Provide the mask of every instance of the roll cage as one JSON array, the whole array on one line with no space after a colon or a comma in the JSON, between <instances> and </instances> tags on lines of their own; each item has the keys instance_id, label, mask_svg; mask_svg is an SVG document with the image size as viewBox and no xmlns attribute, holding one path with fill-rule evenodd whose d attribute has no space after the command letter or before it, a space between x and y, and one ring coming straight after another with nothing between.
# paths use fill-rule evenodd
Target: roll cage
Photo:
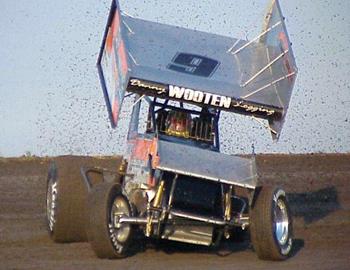
<instances>
[{"instance_id":1,"label":"roll cage","mask_svg":"<svg viewBox=\"0 0 350 270\"><path fill-rule=\"evenodd\" d=\"M161 99L154 97L135 95L135 96L128 134L128 140L135 138L135 136L140 135L148 136L153 135L164 140L188 144L203 148L219 151L220 145L218 124L220 116L220 110L210 109L198 106L185 104L183 102L173 101L166 99ZM189 128L189 133L185 136L178 135L168 132L170 113L180 113L185 114L190 117L191 120ZM146 123L145 129L141 132L141 127L143 119ZM146 105L146 111L140 108ZM144 113L148 115L143 117L142 117Z\"/></svg>"}]
</instances>

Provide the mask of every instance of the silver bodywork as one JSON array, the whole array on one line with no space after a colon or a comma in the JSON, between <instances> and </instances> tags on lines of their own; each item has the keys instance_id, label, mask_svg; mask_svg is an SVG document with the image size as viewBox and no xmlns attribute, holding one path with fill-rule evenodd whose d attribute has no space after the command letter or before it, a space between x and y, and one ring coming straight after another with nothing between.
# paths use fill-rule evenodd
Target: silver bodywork
<instances>
[{"instance_id":1,"label":"silver bodywork","mask_svg":"<svg viewBox=\"0 0 350 270\"><path fill-rule=\"evenodd\" d=\"M234 100L233 107L241 109L241 111L231 111L268 119L271 133L276 140L281 131L290 100L297 73L297 69L293 53L278 0L272 0L270 8L266 16L262 33L256 38L251 41L244 41L229 37L152 22L121 15L118 2L113 0L112 10L102 46L98 63L102 84L113 127L117 122L119 113L125 93L130 85L130 78L134 78L160 84L166 88L172 85L231 98ZM208 77L191 74L190 70L200 65L201 57L207 57L219 63ZM169 65L174 62L174 58L181 53L192 54L194 62L180 68L189 68L188 72L180 72L169 69ZM105 57L107 48L106 41L109 32L114 27L112 23L113 16L119 18L118 29L113 31L118 33L114 38L115 56ZM255 113L260 108L266 109L270 112L266 115ZM123 65L127 67L127 72L122 73ZM125 46L125 54L120 48ZM116 83L110 82L114 76Z\"/></svg>"},{"instance_id":2,"label":"silver bodywork","mask_svg":"<svg viewBox=\"0 0 350 270\"><path fill-rule=\"evenodd\" d=\"M280 49L276 47L267 48L263 43L255 43L236 55L232 55L228 50L236 43L242 46L248 41L238 40L233 38L177 27L126 17L122 17L132 31L128 36L129 53L132 55L135 62L131 62L132 66L130 76L167 85L173 84L193 89L200 90L215 94L239 98L243 98L264 85L281 77L283 70L283 62L281 61L275 64L276 71L281 71L272 74L268 71L263 73L257 80L249 84L245 87L242 86L249 78L261 69L270 61L269 56L271 54L277 55L281 53ZM205 77L195 76L170 70L167 67L172 58L179 52L193 53L215 59L220 63L216 71L209 77ZM278 92L271 86L261 93L250 96L246 100L279 108L283 108L289 101L289 97L286 90L282 89Z\"/></svg>"},{"instance_id":3,"label":"silver bodywork","mask_svg":"<svg viewBox=\"0 0 350 270\"><path fill-rule=\"evenodd\" d=\"M126 224L136 224L142 226L147 237L153 236L171 240L204 245L209 245L221 238L220 233L229 234L228 229L236 226L243 229L250 224L250 219L245 212L247 205L251 206L258 182L258 177L255 159L228 155L219 152L220 147L218 129L220 110L247 115L261 121L258 117L269 121L268 127L274 139L279 137L289 104L296 77L297 71L293 53L278 0L273 0L266 16L262 33L250 41L246 41L204 32L142 20L122 14L117 0L113 0L97 64L112 127L116 127L123 102L126 93L135 94L128 135L127 165L124 171L123 191L137 208L139 216L117 216L113 225L118 228ZM172 134L160 129L163 124L158 117L164 109L187 112L195 115L196 120L205 122L210 112L213 140L204 147L198 136ZM146 131L139 133L140 107L142 102L147 102L149 106ZM234 186L246 188L248 201L234 195ZM283 242L284 218L275 222L279 227L277 235L279 242ZM201 111L192 111L185 108L184 102L200 107ZM219 234L214 233L217 227L221 227ZM172 104L167 101L176 101L177 107ZM184 120L172 119L175 123ZM239 207L234 210L232 205Z\"/></svg>"},{"instance_id":4,"label":"silver bodywork","mask_svg":"<svg viewBox=\"0 0 350 270\"><path fill-rule=\"evenodd\" d=\"M177 143L158 140L158 154L160 158L158 169L175 173L224 183L254 189L257 184L257 175L254 158L246 158L226 155L222 153L212 151Z\"/></svg>"}]
</instances>

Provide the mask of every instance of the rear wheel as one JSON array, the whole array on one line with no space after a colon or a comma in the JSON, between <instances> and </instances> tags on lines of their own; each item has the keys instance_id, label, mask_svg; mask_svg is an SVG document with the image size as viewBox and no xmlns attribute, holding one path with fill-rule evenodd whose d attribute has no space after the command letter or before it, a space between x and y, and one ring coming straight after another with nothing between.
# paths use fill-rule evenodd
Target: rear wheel
<instances>
[{"instance_id":1,"label":"rear wheel","mask_svg":"<svg viewBox=\"0 0 350 270\"><path fill-rule=\"evenodd\" d=\"M251 220L250 225L250 233L253 246L259 258L266 260L283 260L289 257L292 249L293 240L292 239L292 217L287 202L285 192L279 188L263 187L257 195L256 201L251 210L250 217Z\"/></svg>"},{"instance_id":2,"label":"rear wheel","mask_svg":"<svg viewBox=\"0 0 350 270\"><path fill-rule=\"evenodd\" d=\"M50 163L47 181L46 200L46 218L48 231L51 238L56 242L77 242L86 241L87 239L85 228L86 216L86 202L87 190L80 178L79 168L69 168L64 164L61 165L59 161Z\"/></svg>"},{"instance_id":3,"label":"rear wheel","mask_svg":"<svg viewBox=\"0 0 350 270\"><path fill-rule=\"evenodd\" d=\"M127 257L132 234L132 226L128 224L115 224L115 218L126 216L132 216L132 208L127 198L123 195L119 184L106 183L102 183L95 186L90 193L88 199L89 218L88 237L90 243L96 255L101 258L107 258L111 259Z\"/></svg>"}]
</instances>

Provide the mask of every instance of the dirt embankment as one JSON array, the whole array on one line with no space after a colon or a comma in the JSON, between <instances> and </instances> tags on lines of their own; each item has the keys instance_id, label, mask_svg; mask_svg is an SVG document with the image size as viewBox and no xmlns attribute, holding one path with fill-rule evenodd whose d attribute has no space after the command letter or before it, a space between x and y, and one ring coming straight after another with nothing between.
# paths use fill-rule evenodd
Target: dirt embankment
<instances>
[{"instance_id":1,"label":"dirt embankment","mask_svg":"<svg viewBox=\"0 0 350 270\"><path fill-rule=\"evenodd\" d=\"M225 242L219 250L214 250L165 242L160 244L157 249L152 244L129 259L111 261L96 259L88 243L60 244L53 244L46 233L45 214L45 184L49 159L26 158L20 159L0 159L0 269L157 269L163 268L174 269L297 269L302 265L303 269L350 269L350 155L333 155L257 155L257 162L262 182L283 186L287 191L295 219L295 231L296 245L295 256L284 262L266 262L258 260L247 241L237 243ZM62 164L90 165L94 164L112 169L117 167L120 158L105 158L71 157L56 157Z\"/></svg>"}]
</instances>

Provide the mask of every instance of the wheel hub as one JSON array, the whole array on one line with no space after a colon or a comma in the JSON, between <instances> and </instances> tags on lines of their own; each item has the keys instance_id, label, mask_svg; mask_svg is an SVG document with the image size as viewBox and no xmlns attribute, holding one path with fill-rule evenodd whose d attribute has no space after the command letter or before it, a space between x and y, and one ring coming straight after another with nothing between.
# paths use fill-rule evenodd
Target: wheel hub
<instances>
[{"instance_id":1,"label":"wheel hub","mask_svg":"<svg viewBox=\"0 0 350 270\"><path fill-rule=\"evenodd\" d=\"M112 224L118 225L113 227L115 227L114 234L115 239L120 243L122 243L126 242L129 236L131 230L130 225L126 224L115 224L114 220L117 220L121 217L126 216L130 216L130 212L129 208L128 203L123 197L120 196L116 197L111 208L111 214Z\"/></svg>"},{"instance_id":2,"label":"wheel hub","mask_svg":"<svg viewBox=\"0 0 350 270\"><path fill-rule=\"evenodd\" d=\"M275 235L277 240L280 245L284 245L287 243L289 234L289 220L288 211L286 205L284 201L280 199L278 199L276 203L275 209L274 212L274 219Z\"/></svg>"}]
</instances>

